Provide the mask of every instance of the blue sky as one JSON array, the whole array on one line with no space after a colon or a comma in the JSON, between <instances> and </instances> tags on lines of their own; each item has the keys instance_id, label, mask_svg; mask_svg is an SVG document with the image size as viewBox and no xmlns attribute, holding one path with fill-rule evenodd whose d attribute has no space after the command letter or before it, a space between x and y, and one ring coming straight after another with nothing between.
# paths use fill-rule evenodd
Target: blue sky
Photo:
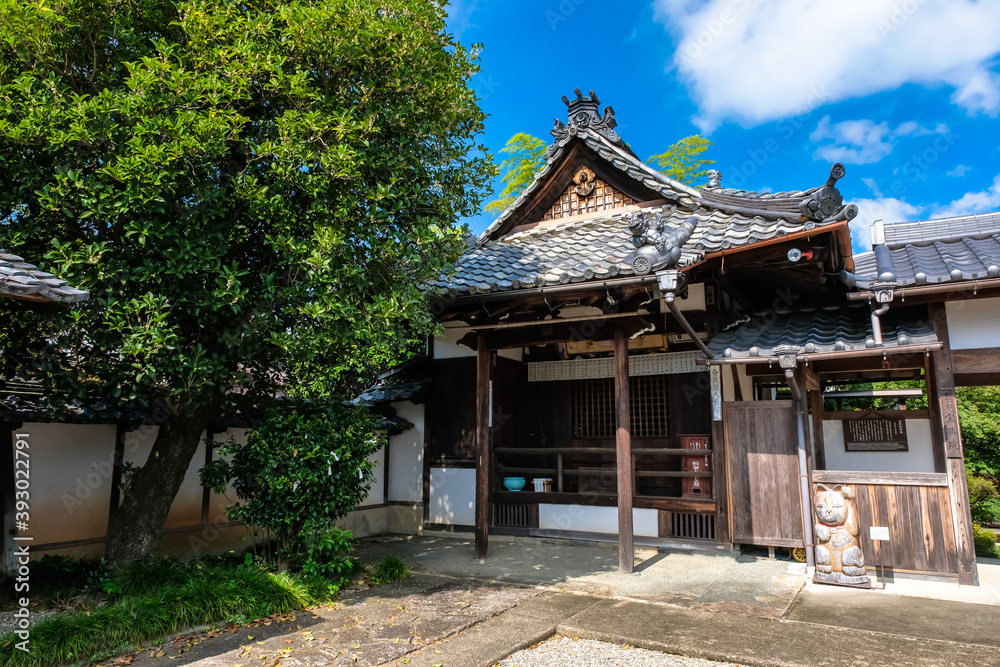
<instances>
[{"instance_id":1,"label":"blue sky","mask_svg":"<svg viewBox=\"0 0 1000 667\"><path fill-rule=\"evenodd\" d=\"M701 133L715 142L708 155L723 173L722 185L762 191L800 189L822 184L835 160L846 164L847 174L837 187L861 212L851 226L856 249L868 247L870 222L879 218L892 222L1000 210L1000 2L989 0L661 0L641 2L584 0L457 0L449 6L449 28L463 44L481 43L482 72L472 80L488 118L484 142L496 153L513 133L524 131L549 141L553 118L566 119L562 95L572 96L574 88L596 91L603 105L614 106L619 133L643 159L687 135ZM474 232L483 231L493 217L487 213L467 220Z\"/></svg>"}]
</instances>

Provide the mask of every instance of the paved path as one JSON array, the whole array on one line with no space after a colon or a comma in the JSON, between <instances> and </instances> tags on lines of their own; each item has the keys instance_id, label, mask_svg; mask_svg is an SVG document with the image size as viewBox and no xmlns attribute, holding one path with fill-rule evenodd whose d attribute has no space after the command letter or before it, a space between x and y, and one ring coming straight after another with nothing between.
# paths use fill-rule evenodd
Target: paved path
<instances>
[{"instance_id":1,"label":"paved path","mask_svg":"<svg viewBox=\"0 0 1000 667\"><path fill-rule=\"evenodd\" d=\"M141 667L270 667L410 665L416 667L486 667L555 633L699 658L753 665L1000 665L1000 605L954 602L824 586L803 587L798 565L711 555L642 553L637 574L628 576L615 572L617 553L612 549L541 542L527 545L490 542L491 556L483 563L474 558L469 540L426 538L367 541L361 552L369 563L382 553L399 554L418 571L411 579L397 584L346 592L337 605L273 619L211 638L185 636L140 653L134 662ZM993 593L976 589L974 599L993 600Z\"/></svg>"},{"instance_id":2,"label":"paved path","mask_svg":"<svg viewBox=\"0 0 1000 667\"><path fill-rule=\"evenodd\" d=\"M457 577L467 577L557 591L692 607L697 606L775 618L783 615L803 585L805 566L799 563L741 558L735 553L677 552L661 553L652 548L636 548L635 573L626 575L619 572L617 544L573 543L567 540L528 538L490 537L488 559L475 558L473 541L467 537L439 536L386 536L363 540L357 553L364 562L373 563L388 554L398 555L418 572L431 572Z\"/></svg>"}]
</instances>

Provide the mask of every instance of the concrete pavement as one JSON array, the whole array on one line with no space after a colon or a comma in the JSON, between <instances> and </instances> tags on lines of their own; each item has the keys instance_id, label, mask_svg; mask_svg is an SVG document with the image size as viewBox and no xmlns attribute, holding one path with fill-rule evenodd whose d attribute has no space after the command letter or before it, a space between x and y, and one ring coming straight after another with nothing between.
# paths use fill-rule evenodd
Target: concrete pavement
<instances>
[{"instance_id":1,"label":"concrete pavement","mask_svg":"<svg viewBox=\"0 0 1000 667\"><path fill-rule=\"evenodd\" d=\"M465 537L422 536L366 539L357 553L369 564L388 552L402 557L416 572L411 579L395 584L345 591L338 604L205 635L177 637L135 655L135 667L194 665L198 667L331 667L339 665L451 667L486 667L516 651L556 634L612 642L682 655L753 665L1000 665L1000 604L994 604L1000 582L1000 562L980 564L982 587L972 588L943 583L896 580L885 592L806 584L802 564L741 558L736 554L666 553L637 549L636 574L617 573L617 550L603 546L544 541L491 540L489 559L475 559L471 540ZM921 591L955 601L914 596Z\"/></svg>"}]
</instances>

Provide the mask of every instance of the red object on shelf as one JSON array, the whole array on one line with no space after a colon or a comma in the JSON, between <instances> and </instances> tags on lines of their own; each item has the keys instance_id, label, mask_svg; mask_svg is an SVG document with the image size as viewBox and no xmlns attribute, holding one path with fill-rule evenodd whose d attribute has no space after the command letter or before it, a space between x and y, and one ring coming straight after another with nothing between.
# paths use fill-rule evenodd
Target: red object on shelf
<instances>
[{"instance_id":1,"label":"red object on shelf","mask_svg":"<svg viewBox=\"0 0 1000 667\"><path fill-rule=\"evenodd\" d=\"M682 477L682 497L691 498L712 498L711 477ZM683 455L681 469L686 471L711 472L711 455L698 456L690 455ZM681 449L696 449L711 450L711 438L707 435L683 435L679 437Z\"/></svg>"}]
</instances>

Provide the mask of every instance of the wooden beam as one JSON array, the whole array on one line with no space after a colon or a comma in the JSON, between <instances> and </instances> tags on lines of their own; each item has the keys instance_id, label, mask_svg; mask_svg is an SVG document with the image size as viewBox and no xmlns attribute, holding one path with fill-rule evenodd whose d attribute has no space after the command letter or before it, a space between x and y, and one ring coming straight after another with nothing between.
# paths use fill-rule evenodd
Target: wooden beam
<instances>
[{"instance_id":1,"label":"wooden beam","mask_svg":"<svg viewBox=\"0 0 1000 667\"><path fill-rule=\"evenodd\" d=\"M857 484L887 486L917 486L940 487L948 486L947 475L939 473L872 472L866 471L813 471L813 482L828 484Z\"/></svg>"},{"instance_id":2,"label":"wooden beam","mask_svg":"<svg viewBox=\"0 0 1000 667\"><path fill-rule=\"evenodd\" d=\"M991 373L1000 373L1000 348L981 348L977 349L950 350L955 375L956 374Z\"/></svg>"},{"instance_id":3,"label":"wooden beam","mask_svg":"<svg viewBox=\"0 0 1000 667\"><path fill-rule=\"evenodd\" d=\"M616 406L616 433L619 563L620 570L625 573L632 573L634 565L633 522L633 493L631 457L630 408L628 364L628 337L625 329L617 328L614 337L614 363L615 375L614 379Z\"/></svg>"},{"instance_id":4,"label":"wooden beam","mask_svg":"<svg viewBox=\"0 0 1000 667\"><path fill-rule=\"evenodd\" d=\"M807 390L813 392L821 390L822 386L822 383L819 376L811 366L803 366L802 370L805 387Z\"/></svg>"},{"instance_id":5,"label":"wooden beam","mask_svg":"<svg viewBox=\"0 0 1000 667\"><path fill-rule=\"evenodd\" d=\"M884 358L878 355L871 355L855 357L844 357L829 359L817 359L810 361L809 366L814 373L825 375L829 373L853 371L878 371L902 369L922 369L924 364L924 352L904 354L889 354ZM768 365L767 361L753 363L748 360L746 367L746 373L751 376L765 376L776 375L776 362Z\"/></svg>"},{"instance_id":6,"label":"wooden beam","mask_svg":"<svg viewBox=\"0 0 1000 667\"><path fill-rule=\"evenodd\" d=\"M736 401L743 401L744 399L741 382L739 377L738 370L736 365L730 365L731 377L734 388L734 397Z\"/></svg>"},{"instance_id":7,"label":"wooden beam","mask_svg":"<svg viewBox=\"0 0 1000 667\"><path fill-rule=\"evenodd\" d=\"M475 549L477 557L481 559L487 557L488 547L488 538L490 491L489 485L490 475L490 421L491 375L493 354L487 345L483 334L479 334L477 355L476 398L476 445L477 457L476 480L475 535Z\"/></svg>"},{"instance_id":8,"label":"wooden beam","mask_svg":"<svg viewBox=\"0 0 1000 667\"><path fill-rule=\"evenodd\" d=\"M937 397L935 402L941 418L940 423L947 458L946 462L957 552L959 583L966 585L979 585L972 532L972 527L955 389L947 320L944 304L935 303L928 306L929 315L938 339L943 343L943 347L931 353L931 361Z\"/></svg>"}]
</instances>

